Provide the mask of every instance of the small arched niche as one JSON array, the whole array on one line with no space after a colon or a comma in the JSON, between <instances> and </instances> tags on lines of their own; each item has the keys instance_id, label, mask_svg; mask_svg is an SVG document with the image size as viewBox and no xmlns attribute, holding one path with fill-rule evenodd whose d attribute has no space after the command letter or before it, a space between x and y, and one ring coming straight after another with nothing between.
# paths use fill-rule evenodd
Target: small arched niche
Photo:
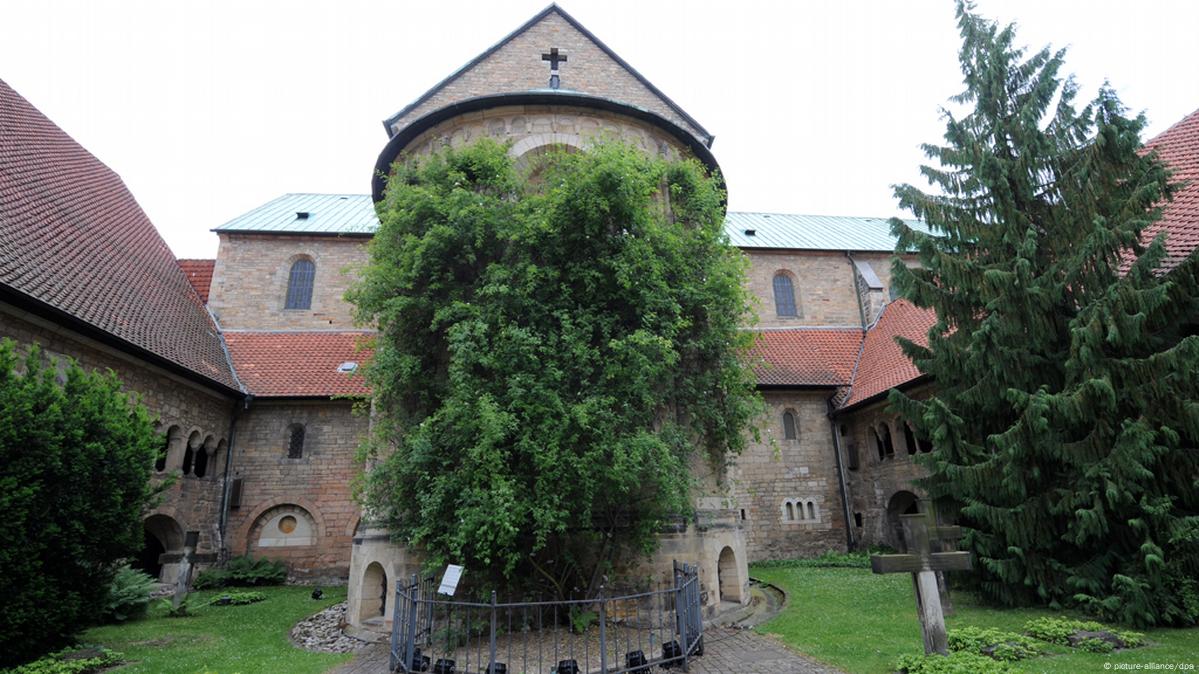
<instances>
[{"instance_id":1,"label":"small arched niche","mask_svg":"<svg viewBox=\"0 0 1199 674\"><path fill-rule=\"evenodd\" d=\"M361 593L359 604L359 615L361 622L379 618L385 615L388 584L387 573L379 562L373 562L365 569L360 587Z\"/></svg>"},{"instance_id":2,"label":"small arched niche","mask_svg":"<svg viewBox=\"0 0 1199 674\"><path fill-rule=\"evenodd\" d=\"M271 509L261 515L255 526L257 533L256 547L261 548L292 547L314 545L316 540L316 525L311 515L302 507L295 505L283 505Z\"/></svg>"}]
</instances>

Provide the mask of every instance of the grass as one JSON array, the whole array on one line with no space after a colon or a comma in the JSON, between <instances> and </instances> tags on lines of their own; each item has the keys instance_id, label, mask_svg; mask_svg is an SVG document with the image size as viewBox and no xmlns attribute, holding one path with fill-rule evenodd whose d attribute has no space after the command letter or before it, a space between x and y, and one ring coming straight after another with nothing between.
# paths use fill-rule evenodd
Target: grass
<instances>
[{"instance_id":1,"label":"grass","mask_svg":"<svg viewBox=\"0 0 1199 674\"><path fill-rule=\"evenodd\" d=\"M896 659L902 654L919 654L923 652L911 581L907 574L873 575L869 570L845 568L780 568L752 567L750 575L780 587L787 593L787 607L778 617L756 628L759 632L773 635L797 650L855 674L879 674L893 672ZM1085 653L1047 645L1048 655L1015 663L1016 667L1031 673L1070 674L1107 671L1105 665L1146 663L1169 663L1178 672L1183 663L1199 670L1199 628L1147 630L1147 647L1106 654ZM1025 621L1038 617L1062 615L1045 609L1000 609L984 605L965 592L955 592L952 596L956 613L946 620L949 629L970 625L1020 632Z\"/></svg>"},{"instance_id":2,"label":"grass","mask_svg":"<svg viewBox=\"0 0 1199 674\"><path fill-rule=\"evenodd\" d=\"M311 588L295 586L259 588L268 596L265 601L243 606L209 606L208 602L225 591L193 592L188 600L193 615L183 618L167 618L162 606L153 606L147 618L123 624L92 628L83 635L83 641L102 645L123 653L130 664L110 671L122 673L187 674L209 673L228 674L275 673L302 674L323 672L351 658L347 655L312 653L293 646L288 637L291 627L301 619L345 599L346 588L326 588L323 600L311 600Z\"/></svg>"}]
</instances>

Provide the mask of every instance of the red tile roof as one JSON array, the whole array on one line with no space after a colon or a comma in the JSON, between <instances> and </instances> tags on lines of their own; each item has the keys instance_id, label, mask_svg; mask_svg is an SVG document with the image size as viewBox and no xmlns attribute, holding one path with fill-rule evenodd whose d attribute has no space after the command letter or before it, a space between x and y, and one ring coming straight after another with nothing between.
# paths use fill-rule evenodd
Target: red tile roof
<instances>
[{"instance_id":1,"label":"red tile roof","mask_svg":"<svg viewBox=\"0 0 1199 674\"><path fill-rule=\"evenodd\" d=\"M230 331L225 333L225 340L239 377L249 393L262 397L305 397L364 396L370 393L360 369L353 375L337 371L340 364L347 362L362 363L370 357L371 351L358 348L369 341L371 332L250 332Z\"/></svg>"},{"instance_id":2,"label":"red tile roof","mask_svg":"<svg viewBox=\"0 0 1199 674\"><path fill-rule=\"evenodd\" d=\"M178 264L185 274L188 280L204 302L207 303L215 261L214 259L179 259Z\"/></svg>"},{"instance_id":3,"label":"red tile roof","mask_svg":"<svg viewBox=\"0 0 1199 674\"><path fill-rule=\"evenodd\" d=\"M862 330L854 328L814 328L762 330L752 354L752 361L759 385L806 386L840 386L850 383L854 363L862 340Z\"/></svg>"},{"instance_id":4,"label":"red tile roof","mask_svg":"<svg viewBox=\"0 0 1199 674\"><path fill-rule=\"evenodd\" d=\"M92 327L224 386L237 388L215 324L166 245L119 177L0 79L0 283L21 295L51 306Z\"/></svg>"},{"instance_id":5,"label":"red tile roof","mask_svg":"<svg viewBox=\"0 0 1199 674\"><path fill-rule=\"evenodd\" d=\"M902 352L895 338L904 337L916 343L927 345L927 331L935 323L935 314L932 310L920 308L903 299L888 303L880 317L866 334L854 373L852 385L848 397L840 404L842 408L852 406L895 387L909 382L921 376L920 371Z\"/></svg>"},{"instance_id":6,"label":"red tile roof","mask_svg":"<svg viewBox=\"0 0 1199 674\"><path fill-rule=\"evenodd\" d=\"M1157 151L1158 155L1172 168L1174 181L1189 183L1176 193L1173 201L1164 208L1161 220L1145 231L1145 241L1150 242L1160 231L1167 230L1165 269L1171 269L1177 265L1199 246L1199 110L1196 110L1147 143L1146 147Z\"/></svg>"}]
</instances>

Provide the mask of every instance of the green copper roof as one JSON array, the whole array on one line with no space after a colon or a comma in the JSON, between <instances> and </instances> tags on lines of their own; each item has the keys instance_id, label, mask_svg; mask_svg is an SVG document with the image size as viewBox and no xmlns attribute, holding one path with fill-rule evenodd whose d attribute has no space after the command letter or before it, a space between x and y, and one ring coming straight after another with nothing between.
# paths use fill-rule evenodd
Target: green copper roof
<instances>
[{"instance_id":1,"label":"green copper roof","mask_svg":"<svg viewBox=\"0 0 1199 674\"><path fill-rule=\"evenodd\" d=\"M741 248L825 250L836 251L892 251L896 245L887 218L828 216L742 212L728 212L724 228L732 244ZM285 194L214 229L219 233L252 233L351 236L370 236L379 227L371 195L315 194ZM906 220L909 225L923 229L923 222Z\"/></svg>"}]
</instances>

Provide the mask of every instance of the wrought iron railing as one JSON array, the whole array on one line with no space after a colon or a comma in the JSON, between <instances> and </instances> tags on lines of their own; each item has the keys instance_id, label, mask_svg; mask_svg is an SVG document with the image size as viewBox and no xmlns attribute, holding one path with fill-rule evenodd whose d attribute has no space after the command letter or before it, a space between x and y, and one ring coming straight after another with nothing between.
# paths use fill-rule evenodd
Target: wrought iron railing
<instances>
[{"instance_id":1,"label":"wrought iron railing","mask_svg":"<svg viewBox=\"0 0 1199 674\"><path fill-rule=\"evenodd\" d=\"M489 601L463 601L437 594L434 579L415 576L396 585L390 648L391 671L442 674L623 674L648 674L653 667L688 669L688 660L703 654L701 598L697 568L675 561L672 582L644 592L577 600L500 602L493 591Z\"/></svg>"}]
</instances>

